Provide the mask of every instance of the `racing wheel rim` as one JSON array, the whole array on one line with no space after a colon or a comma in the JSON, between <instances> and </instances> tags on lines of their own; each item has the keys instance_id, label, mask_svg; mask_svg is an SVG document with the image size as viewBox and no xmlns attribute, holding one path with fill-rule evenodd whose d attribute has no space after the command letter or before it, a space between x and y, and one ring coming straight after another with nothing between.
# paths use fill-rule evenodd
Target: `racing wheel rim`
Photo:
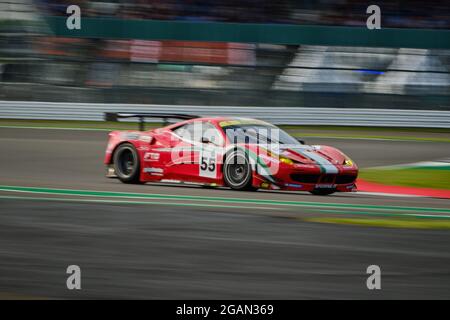
<instances>
[{"instance_id":1,"label":"racing wheel rim","mask_svg":"<svg viewBox=\"0 0 450 320\"><path fill-rule=\"evenodd\" d=\"M131 148L126 147L121 150L120 149L120 154L118 155L118 159L117 168L119 172L117 173L125 177L129 177L134 173L136 160L135 155Z\"/></svg>"},{"instance_id":2,"label":"racing wheel rim","mask_svg":"<svg viewBox=\"0 0 450 320\"><path fill-rule=\"evenodd\" d=\"M243 185L247 184L249 177L251 174L249 164L247 159L244 154L239 153L235 153L228 157L226 163L225 172L227 183L234 187L239 187Z\"/></svg>"}]
</instances>

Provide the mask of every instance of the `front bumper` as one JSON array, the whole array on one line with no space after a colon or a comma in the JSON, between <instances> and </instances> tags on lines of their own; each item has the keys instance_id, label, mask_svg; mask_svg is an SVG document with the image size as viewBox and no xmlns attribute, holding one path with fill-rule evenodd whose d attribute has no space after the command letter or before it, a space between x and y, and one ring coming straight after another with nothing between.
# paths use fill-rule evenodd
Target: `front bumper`
<instances>
[{"instance_id":1,"label":"front bumper","mask_svg":"<svg viewBox=\"0 0 450 320\"><path fill-rule=\"evenodd\" d=\"M296 191L311 191L319 189L332 189L338 192L355 192L357 189L356 184L356 180L358 173L358 168L355 166L350 167L342 166L336 166L337 172L330 173L324 171L324 169L318 166L304 166L298 164L287 166L280 166L276 174L272 174L270 177L255 173L253 181L254 187L266 189Z\"/></svg>"}]
</instances>

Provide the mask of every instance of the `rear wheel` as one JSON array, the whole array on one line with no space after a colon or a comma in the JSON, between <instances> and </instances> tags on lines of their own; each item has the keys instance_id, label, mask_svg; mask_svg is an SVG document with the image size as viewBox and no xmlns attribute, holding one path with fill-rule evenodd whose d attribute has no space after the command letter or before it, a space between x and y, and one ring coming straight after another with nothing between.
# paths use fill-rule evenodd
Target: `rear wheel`
<instances>
[{"instance_id":1,"label":"rear wheel","mask_svg":"<svg viewBox=\"0 0 450 320\"><path fill-rule=\"evenodd\" d=\"M227 186L233 189L238 190L257 190L252 185L252 169L249 160L247 156L243 151L239 150L234 150L227 155L224 162L223 169L224 180Z\"/></svg>"},{"instance_id":2,"label":"rear wheel","mask_svg":"<svg viewBox=\"0 0 450 320\"><path fill-rule=\"evenodd\" d=\"M140 163L138 154L135 148L132 144L128 143L124 143L118 147L113 156L114 169L117 176L123 183L141 183L139 179L140 173Z\"/></svg>"},{"instance_id":3,"label":"rear wheel","mask_svg":"<svg viewBox=\"0 0 450 320\"><path fill-rule=\"evenodd\" d=\"M310 191L311 194L316 195L329 195L334 193L335 191L335 189L315 189L312 191Z\"/></svg>"}]
</instances>

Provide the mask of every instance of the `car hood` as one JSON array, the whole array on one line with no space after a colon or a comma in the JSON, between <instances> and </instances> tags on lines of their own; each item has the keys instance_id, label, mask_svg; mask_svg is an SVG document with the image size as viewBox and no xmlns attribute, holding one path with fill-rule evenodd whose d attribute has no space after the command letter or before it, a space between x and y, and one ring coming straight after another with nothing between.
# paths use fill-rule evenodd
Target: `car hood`
<instances>
[{"instance_id":1,"label":"car hood","mask_svg":"<svg viewBox=\"0 0 450 320\"><path fill-rule=\"evenodd\" d=\"M345 155L338 150L334 148L325 146L307 145L301 145L303 146L285 147L281 147L279 154L289 158L297 162L308 164L333 165L338 165L343 163L346 159Z\"/></svg>"}]
</instances>

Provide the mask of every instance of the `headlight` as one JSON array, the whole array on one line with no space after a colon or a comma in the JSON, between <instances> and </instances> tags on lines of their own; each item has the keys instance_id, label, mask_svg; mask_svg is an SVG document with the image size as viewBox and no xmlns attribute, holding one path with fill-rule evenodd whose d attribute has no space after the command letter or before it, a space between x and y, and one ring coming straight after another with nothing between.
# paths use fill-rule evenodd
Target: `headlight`
<instances>
[{"instance_id":1,"label":"headlight","mask_svg":"<svg viewBox=\"0 0 450 320\"><path fill-rule=\"evenodd\" d=\"M276 159L280 162L285 164L292 165L295 163L294 161L287 157L274 153L269 150L265 150L267 156L271 158Z\"/></svg>"},{"instance_id":2,"label":"headlight","mask_svg":"<svg viewBox=\"0 0 450 320\"><path fill-rule=\"evenodd\" d=\"M348 159L345 160L344 163L345 166L353 166L353 161L352 160L348 158Z\"/></svg>"},{"instance_id":3,"label":"headlight","mask_svg":"<svg viewBox=\"0 0 450 320\"><path fill-rule=\"evenodd\" d=\"M294 164L294 161L286 157L282 156L280 156L279 159L280 162L286 164L290 165Z\"/></svg>"}]
</instances>

